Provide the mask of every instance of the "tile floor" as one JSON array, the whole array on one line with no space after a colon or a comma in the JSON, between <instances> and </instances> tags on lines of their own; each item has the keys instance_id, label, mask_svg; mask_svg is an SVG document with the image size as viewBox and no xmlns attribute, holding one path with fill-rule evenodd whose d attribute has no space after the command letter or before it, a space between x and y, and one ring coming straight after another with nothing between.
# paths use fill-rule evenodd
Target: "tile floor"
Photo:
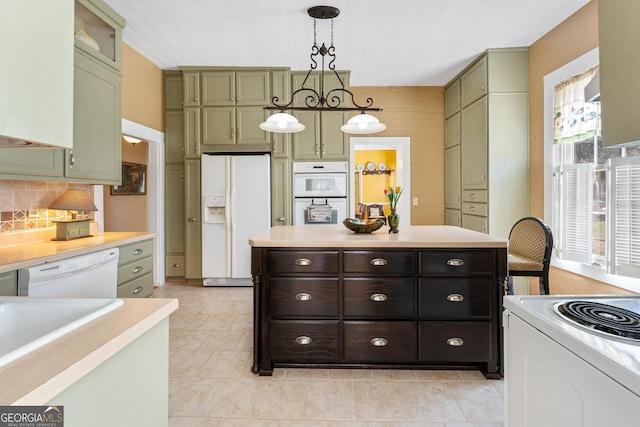
<instances>
[{"instance_id":1,"label":"tile floor","mask_svg":"<svg viewBox=\"0 0 640 427\"><path fill-rule=\"evenodd\" d=\"M208 288L180 282L169 282L155 291L155 297L178 297L180 306L170 319L170 367L169 426L174 427L252 426L261 427L417 427L503 427L503 381L487 380L477 371L300 369L275 369L273 377L260 377L251 373L252 355L252 288Z\"/></svg>"}]
</instances>

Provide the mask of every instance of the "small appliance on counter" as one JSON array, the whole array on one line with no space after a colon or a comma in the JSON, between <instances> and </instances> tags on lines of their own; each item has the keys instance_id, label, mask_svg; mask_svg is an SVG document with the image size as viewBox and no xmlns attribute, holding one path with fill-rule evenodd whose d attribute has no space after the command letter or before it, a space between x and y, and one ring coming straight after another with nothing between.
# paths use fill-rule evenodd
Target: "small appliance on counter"
<instances>
[{"instance_id":1,"label":"small appliance on counter","mask_svg":"<svg viewBox=\"0 0 640 427\"><path fill-rule=\"evenodd\" d=\"M503 325L505 337L505 424L511 426L559 426L566 427L633 426L638 425L637 414L640 403L640 295L589 295L549 296L505 296L504 301Z\"/></svg>"},{"instance_id":2,"label":"small appliance on counter","mask_svg":"<svg viewBox=\"0 0 640 427\"><path fill-rule=\"evenodd\" d=\"M204 154L201 159L202 227L202 277L204 286L252 286L251 275L251 250L248 242L250 237L270 227L271 222L270 173L270 154L250 154L224 155Z\"/></svg>"}]
</instances>

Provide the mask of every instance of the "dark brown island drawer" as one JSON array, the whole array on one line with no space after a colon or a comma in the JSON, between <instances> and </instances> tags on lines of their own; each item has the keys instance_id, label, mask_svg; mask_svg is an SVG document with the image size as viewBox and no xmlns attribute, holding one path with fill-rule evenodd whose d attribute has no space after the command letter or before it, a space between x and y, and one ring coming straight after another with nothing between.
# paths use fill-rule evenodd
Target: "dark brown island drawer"
<instances>
[{"instance_id":1,"label":"dark brown island drawer","mask_svg":"<svg viewBox=\"0 0 640 427\"><path fill-rule=\"evenodd\" d=\"M271 274L286 273L317 273L338 274L338 251L285 251L273 250L268 252L268 270Z\"/></svg>"},{"instance_id":2,"label":"dark brown island drawer","mask_svg":"<svg viewBox=\"0 0 640 427\"><path fill-rule=\"evenodd\" d=\"M440 275L440 274L453 276L462 275L488 275L492 274L495 262L492 251L468 251L446 250L440 250L436 251L422 251L419 255L420 274Z\"/></svg>"},{"instance_id":3,"label":"dark brown island drawer","mask_svg":"<svg viewBox=\"0 0 640 427\"><path fill-rule=\"evenodd\" d=\"M414 270L414 253L411 251L344 251L343 256L344 263L343 270L346 273L386 274L412 274Z\"/></svg>"},{"instance_id":4,"label":"dark brown island drawer","mask_svg":"<svg viewBox=\"0 0 640 427\"><path fill-rule=\"evenodd\" d=\"M302 362L306 361L321 362L332 362L338 359L338 344L339 324L338 320L324 321L299 321L269 320L269 328L270 358L275 360L282 361Z\"/></svg>"},{"instance_id":5,"label":"dark brown island drawer","mask_svg":"<svg viewBox=\"0 0 640 427\"><path fill-rule=\"evenodd\" d=\"M344 317L391 318L399 319L406 318L413 318L415 311L415 290L413 278L384 278L380 279L368 278L345 278L344 283Z\"/></svg>"},{"instance_id":6,"label":"dark brown island drawer","mask_svg":"<svg viewBox=\"0 0 640 427\"><path fill-rule=\"evenodd\" d=\"M479 362L491 360L491 350L496 344L491 342L491 323L482 321L472 322L463 321L455 322L424 321L419 323L420 361L425 362Z\"/></svg>"},{"instance_id":7,"label":"dark brown island drawer","mask_svg":"<svg viewBox=\"0 0 640 427\"><path fill-rule=\"evenodd\" d=\"M389 362L406 363L416 360L416 341L416 322L406 321L374 321L370 322L360 321L345 321L343 326L344 358L347 362Z\"/></svg>"},{"instance_id":8,"label":"dark brown island drawer","mask_svg":"<svg viewBox=\"0 0 640 427\"><path fill-rule=\"evenodd\" d=\"M480 318L490 318L492 314L492 278L419 278L420 310L420 318L469 320Z\"/></svg>"},{"instance_id":9,"label":"dark brown island drawer","mask_svg":"<svg viewBox=\"0 0 640 427\"><path fill-rule=\"evenodd\" d=\"M338 317L338 278L317 278L277 277L270 278L268 288L270 312L270 317L295 316L317 316Z\"/></svg>"}]
</instances>

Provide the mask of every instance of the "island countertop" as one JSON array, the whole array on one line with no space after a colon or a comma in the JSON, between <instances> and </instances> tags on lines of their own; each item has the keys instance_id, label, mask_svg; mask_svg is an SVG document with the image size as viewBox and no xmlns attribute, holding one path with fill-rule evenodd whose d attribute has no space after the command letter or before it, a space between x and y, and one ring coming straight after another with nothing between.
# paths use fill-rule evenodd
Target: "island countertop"
<instances>
[{"instance_id":1,"label":"island countertop","mask_svg":"<svg viewBox=\"0 0 640 427\"><path fill-rule=\"evenodd\" d=\"M398 234L388 233L388 228L384 227L376 232L357 234L340 225L332 226L312 226L278 226L270 228L250 238L249 242L252 247L289 247L293 248L312 247L331 247L368 248L376 247L387 248L472 248L476 247L487 248L507 248L507 239L490 235L454 226L402 226Z\"/></svg>"}]
</instances>

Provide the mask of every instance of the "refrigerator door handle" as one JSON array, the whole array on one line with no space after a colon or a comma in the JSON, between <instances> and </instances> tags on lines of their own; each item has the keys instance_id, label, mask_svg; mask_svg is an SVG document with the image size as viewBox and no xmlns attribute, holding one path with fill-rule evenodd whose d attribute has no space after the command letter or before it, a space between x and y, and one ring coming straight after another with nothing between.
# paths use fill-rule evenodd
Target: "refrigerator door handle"
<instances>
[{"instance_id":1,"label":"refrigerator door handle","mask_svg":"<svg viewBox=\"0 0 640 427\"><path fill-rule=\"evenodd\" d=\"M233 251L233 215L234 201L233 197L234 193L234 188L235 183L233 181L235 161L234 156L227 156L226 159L227 164L226 171L226 201L225 218L226 254L226 264L225 268L226 272L226 277L231 277L231 271Z\"/></svg>"}]
</instances>

